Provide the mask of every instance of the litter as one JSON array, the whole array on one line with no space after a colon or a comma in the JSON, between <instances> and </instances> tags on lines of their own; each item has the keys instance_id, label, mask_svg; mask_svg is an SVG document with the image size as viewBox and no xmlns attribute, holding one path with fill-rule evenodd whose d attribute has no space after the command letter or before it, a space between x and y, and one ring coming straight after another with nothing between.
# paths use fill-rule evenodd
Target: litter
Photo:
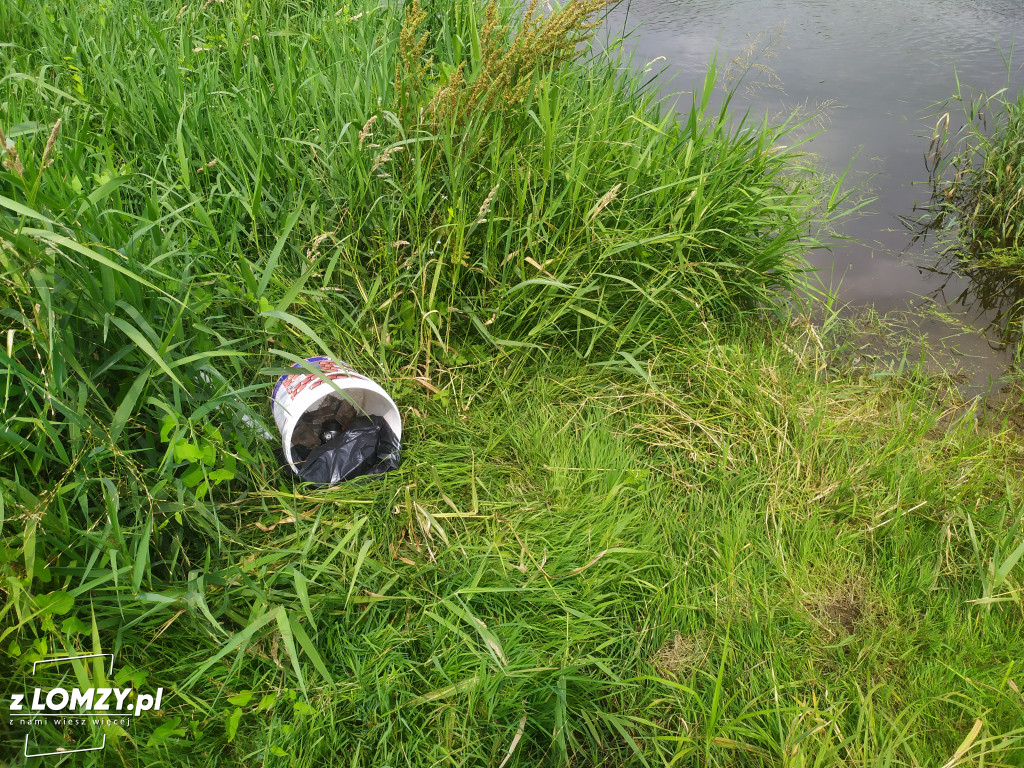
<instances>
[{"instance_id":1,"label":"litter","mask_svg":"<svg viewBox=\"0 0 1024 768\"><path fill-rule=\"evenodd\" d=\"M272 396L273 415L282 436L279 460L293 475L304 481L320 485L331 485L358 477L382 473L398 467L401 453L401 419L396 405L387 393L373 380L354 371L350 366L327 357L314 357L306 360L319 368L324 378L308 371L282 376L275 386Z\"/></svg>"}]
</instances>

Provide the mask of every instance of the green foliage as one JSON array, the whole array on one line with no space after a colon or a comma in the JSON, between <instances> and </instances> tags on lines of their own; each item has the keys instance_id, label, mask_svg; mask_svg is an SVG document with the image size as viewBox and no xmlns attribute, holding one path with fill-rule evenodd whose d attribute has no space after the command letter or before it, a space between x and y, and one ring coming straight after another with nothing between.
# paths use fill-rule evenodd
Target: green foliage
<instances>
[{"instance_id":1,"label":"green foliage","mask_svg":"<svg viewBox=\"0 0 1024 768\"><path fill-rule=\"evenodd\" d=\"M553 765L945 763L982 718L965 755L1003 755L1019 744L1020 600L974 603L1019 585L1020 549L1001 521L1019 509L1020 447L1003 435L931 435L938 418L920 381L832 383L819 380L822 362L786 353L750 321L798 282L812 214L833 215L839 194L815 208L819 180L783 145L792 129L709 112L714 66L682 122L643 89L619 55L575 58L551 43L582 40L600 3L570 4L568 14L519 22L513 5L426 4L415 25L399 6L268 0L177 4L115 0L70 9L14 0L0 5L0 122L5 131L0 187L0 592L0 696L21 689L33 661L73 653L114 652L126 681L166 689L164 709L109 737L95 763L326 765ZM407 463L395 474L315 493L284 480L271 455L267 397L281 366L314 353L331 353L384 381L403 407ZM415 85L395 94L395 74L415 69ZM460 76L459 109L438 106ZM500 51L523 54L503 80ZM19 741L4 719L0 743Z\"/></svg>"},{"instance_id":2,"label":"green foliage","mask_svg":"<svg viewBox=\"0 0 1024 768\"><path fill-rule=\"evenodd\" d=\"M1003 268L1019 273L1024 267L1024 171L1024 91L1014 99L1007 98L1005 89L994 93L967 93L958 87L953 99L962 106L964 125L951 152L946 145L949 119L948 111L941 117L932 140L932 153L934 157L933 181L939 214L953 219L958 226L963 249L971 265Z\"/></svg>"}]
</instances>

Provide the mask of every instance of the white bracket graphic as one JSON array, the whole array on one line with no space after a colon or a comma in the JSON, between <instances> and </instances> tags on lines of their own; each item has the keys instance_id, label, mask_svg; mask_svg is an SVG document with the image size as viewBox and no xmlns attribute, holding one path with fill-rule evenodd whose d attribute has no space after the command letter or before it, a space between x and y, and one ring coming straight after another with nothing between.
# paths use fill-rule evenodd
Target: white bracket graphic
<instances>
[{"instance_id":1,"label":"white bracket graphic","mask_svg":"<svg viewBox=\"0 0 1024 768\"><path fill-rule=\"evenodd\" d=\"M101 745L97 747L71 749L59 748L54 752L29 753L29 735L25 736L24 753L25 757L49 756L102 750L105 746L106 735L104 733ZM110 660L108 675L113 675L114 654L98 653L80 656L72 656L53 659L46 659L33 662L32 675L36 675L37 665L63 662L109 656Z\"/></svg>"}]
</instances>

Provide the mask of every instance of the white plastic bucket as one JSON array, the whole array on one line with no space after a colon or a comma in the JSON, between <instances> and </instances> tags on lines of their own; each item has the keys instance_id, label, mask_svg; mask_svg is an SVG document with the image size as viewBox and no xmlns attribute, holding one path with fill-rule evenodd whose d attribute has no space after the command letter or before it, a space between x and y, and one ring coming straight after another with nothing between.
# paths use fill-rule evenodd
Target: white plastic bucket
<instances>
[{"instance_id":1,"label":"white plastic bucket","mask_svg":"<svg viewBox=\"0 0 1024 768\"><path fill-rule=\"evenodd\" d=\"M327 396L350 402L360 415L377 415L383 417L400 442L402 429L400 414L396 405L386 391L370 378L357 373L345 363L326 357L307 358L307 362L317 366L333 384L333 387L315 374L303 370L299 373L281 376L272 391L272 413L282 437L282 446L286 462L294 470L294 461L291 450L294 430L299 419L305 412L319 407ZM343 391L343 396L334 387ZM300 363L292 366L301 368Z\"/></svg>"}]
</instances>

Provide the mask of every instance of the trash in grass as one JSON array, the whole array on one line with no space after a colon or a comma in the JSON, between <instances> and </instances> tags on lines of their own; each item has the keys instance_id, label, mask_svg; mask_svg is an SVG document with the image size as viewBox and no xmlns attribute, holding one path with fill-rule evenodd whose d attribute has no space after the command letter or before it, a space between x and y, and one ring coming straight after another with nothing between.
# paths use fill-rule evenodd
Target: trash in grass
<instances>
[{"instance_id":1,"label":"trash in grass","mask_svg":"<svg viewBox=\"0 0 1024 768\"><path fill-rule=\"evenodd\" d=\"M325 397L319 406L307 410L300 416L293 433L291 442L293 457L300 448L305 448L305 453L335 437L349 425L357 415L353 404L335 397ZM300 456L304 461L306 456Z\"/></svg>"},{"instance_id":2,"label":"trash in grass","mask_svg":"<svg viewBox=\"0 0 1024 768\"><path fill-rule=\"evenodd\" d=\"M306 359L319 368L325 377L306 371L280 377L271 396L274 417L282 436L282 446L278 454L281 464L301 480L320 485L331 485L358 477L386 472L399 466L401 449L401 419L397 407L387 393L374 381L357 373L347 365L323 356Z\"/></svg>"},{"instance_id":3,"label":"trash in grass","mask_svg":"<svg viewBox=\"0 0 1024 768\"><path fill-rule=\"evenodd\" d=\"M385 419L377 415L356 417L347 428L340 431L334 438L323 442L307 452L304 461L300 458L306 446L293 447L293 455L300 459L293 465L294 472L304 481L321 485L331 485L362 476L378 474L397 468L400 457L400 445Z\"/></svg>"}]
</instances>

